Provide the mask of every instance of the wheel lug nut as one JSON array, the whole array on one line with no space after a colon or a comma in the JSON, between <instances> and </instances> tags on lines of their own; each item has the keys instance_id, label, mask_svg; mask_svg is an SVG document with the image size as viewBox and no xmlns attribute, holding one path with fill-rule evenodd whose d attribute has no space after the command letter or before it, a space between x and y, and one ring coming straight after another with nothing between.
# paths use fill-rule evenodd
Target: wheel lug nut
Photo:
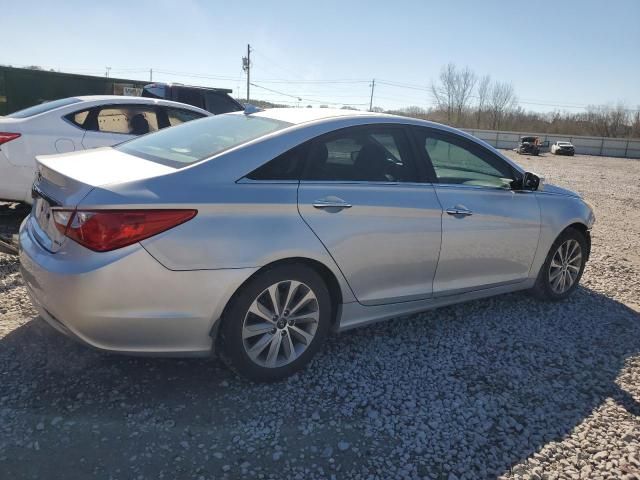
<instances>
[{"instance_id":1,"label":"wheel lug nut","mask_svg":"<svg viewBox=\"0 0 640 480\"><path fill-rule=\"evenodd\" d=\"M284 312L284 316L288 316L290 313L290 311L289 310L285 310Z\"/></svg>"}]
</instances>

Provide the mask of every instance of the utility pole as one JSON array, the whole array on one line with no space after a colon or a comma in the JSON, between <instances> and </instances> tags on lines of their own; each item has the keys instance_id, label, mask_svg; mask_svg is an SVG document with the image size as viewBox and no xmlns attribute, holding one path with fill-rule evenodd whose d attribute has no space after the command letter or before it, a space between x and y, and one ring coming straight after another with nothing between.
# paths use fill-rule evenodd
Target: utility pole
<instances>
[{"instance_id":1,"label":"utility pole","mask_svg":"<svg viewBox=\"0 0 640 480\"><path fill-rule=\"evenodd\" d=\"M150 71L150 75L149 77L151 83L152 81L153 74L153 70L151 67Z\"/></svg>"},{"instance_id":2,"label":"utility pole","mask_svg":"<svg viewBox=\"0 0 640 480\"><path fill-rule=\"evenodd\" d=\"M372 111L373 101L374 92L375 84L375 79L373 79L371 85L370 83L371 89L371 93L370 102L369 111Z\"/></svg>"},{"instance_id":3,"label":"utility pole","mask_svg":"<svg viewBox=\"0 0 640 480\"><path fill-rule=\"evenodd\" d=\"M247 56L242 59L243 64L242 65L243 70L247 73L247 85L246 89L247 93L247 104L250 100L250 69L251 65L250 56L251 51L250 44L247 44Z\"/></svg>"},{"instance_id":4,"label":"utility pole","mask_svg":"<svg viewBox=\"0 0 640 480\"><path fill-rule=\"evenodd\" d=\"M108 67L106 67L105 77L109 78L109 75L111 67L106 66Z\"/></svg>"}]
</instances>

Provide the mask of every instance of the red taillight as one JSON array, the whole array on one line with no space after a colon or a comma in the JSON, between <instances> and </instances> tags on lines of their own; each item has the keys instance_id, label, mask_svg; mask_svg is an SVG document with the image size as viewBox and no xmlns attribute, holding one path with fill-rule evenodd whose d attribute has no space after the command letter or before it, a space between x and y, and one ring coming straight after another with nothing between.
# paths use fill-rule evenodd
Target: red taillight
<instances>
[{"instance_id":1,"label":"red taillight","mask_svg":"<svg viewBox=\"0 0 640 480\"><path fill-rule=\"evenodd\" d=\"M177 226L191 219L197 214L197 210L95 210L89 211L77 210L72 213L64 231L65 235L91 250L102 252L110 251L130 245Z\"/></svg>"},{"instance_id":2,"label":"red taillight","mask_svg":"<svg viewBox=\"0 0 640 480\"><path fill-rule=\"evenodd\" d=\"M16 133L0 132L0 145L1 145L8 142L20 137L21 135L20 133Z\"/></svg>"}]
</instances>

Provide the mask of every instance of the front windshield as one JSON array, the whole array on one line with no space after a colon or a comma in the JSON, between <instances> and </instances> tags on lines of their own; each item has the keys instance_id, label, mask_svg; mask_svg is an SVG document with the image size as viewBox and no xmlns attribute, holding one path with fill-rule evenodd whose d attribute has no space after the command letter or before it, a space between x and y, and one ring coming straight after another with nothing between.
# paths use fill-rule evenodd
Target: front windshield
<instances>
[{"instance_id":1,"label":"front windshield","mask_svg":"<svg viewBox=\"0 0 640 480\"><path fill-rule=\"evenodd\" d=\"M193 121L173 127L123 143L115 148L120 151L152 161L176 168L181 168L217 154L234 147L290 126L290 123L262 117L257 117L241 114L223 114Z\"/></svg>"}]
</instances>

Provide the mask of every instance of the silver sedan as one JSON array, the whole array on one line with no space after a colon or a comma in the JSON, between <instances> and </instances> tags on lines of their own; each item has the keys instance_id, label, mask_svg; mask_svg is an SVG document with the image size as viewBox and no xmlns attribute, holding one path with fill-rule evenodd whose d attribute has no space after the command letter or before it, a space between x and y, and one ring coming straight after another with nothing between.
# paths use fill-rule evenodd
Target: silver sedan
<instances>
[{"instance_id":1,"label":"silver sedan","mask_svg":"<svg viewBox=\"0 0 640 480\"><path fill-rule=\"evenodd\" d=\"M112 352L161 355L210 355L214 350L236 371L254 380L279 380L304 366L318 350L329 333L450 304L525 289L546 300L563 300L576 289L590 252L590 230L595 220L591 207L575 193L549 185L476 138L440 124L389 115L322 109L274 109L256 112L238 112L202 119L135 139L113 148L39 158L32 213L23 223L20 233L22 275L41 316L57 330L96 348Z\"/></svg>"}]
</instances>

